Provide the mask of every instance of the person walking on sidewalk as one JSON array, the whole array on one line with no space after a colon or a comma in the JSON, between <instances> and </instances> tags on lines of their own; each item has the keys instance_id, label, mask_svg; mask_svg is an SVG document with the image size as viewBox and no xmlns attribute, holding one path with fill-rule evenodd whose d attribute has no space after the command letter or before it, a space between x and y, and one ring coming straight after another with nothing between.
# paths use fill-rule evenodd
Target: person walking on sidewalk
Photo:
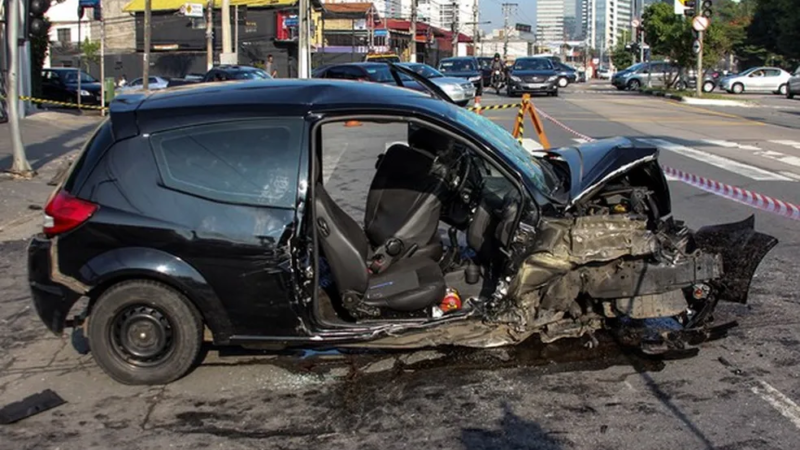
<instances>
[{"instance_id":1,"label":"person walking on sidewalk","mask_svg":"<svg viewBox=\"0 0 800 450\"><path fill-rule=\"evenodd\" d=\"M277 78L277 71L274 67L274 62L273 55L269 54L267 58L267 61L265 66L266 70L266 71L271 77L276 78Z\"/></svg>"}]
</instances>

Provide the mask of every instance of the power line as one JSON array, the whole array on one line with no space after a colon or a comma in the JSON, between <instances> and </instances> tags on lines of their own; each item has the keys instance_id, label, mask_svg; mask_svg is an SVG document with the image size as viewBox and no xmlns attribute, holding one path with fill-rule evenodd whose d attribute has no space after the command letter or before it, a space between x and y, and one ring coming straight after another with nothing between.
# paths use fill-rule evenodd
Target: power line
<instances>
[{"instance_id":1,"label":"power line","mask_svg":"<svg viewBox=\"0 0 800 450\"><path fill-rule=\"evenodd\" d=\"M502 5L504 17L504 33L503 60L507 59L508 52L509 30L509 15L516 15L518 4L516 3L503 3Z\"/></svg>"}]
</instances>

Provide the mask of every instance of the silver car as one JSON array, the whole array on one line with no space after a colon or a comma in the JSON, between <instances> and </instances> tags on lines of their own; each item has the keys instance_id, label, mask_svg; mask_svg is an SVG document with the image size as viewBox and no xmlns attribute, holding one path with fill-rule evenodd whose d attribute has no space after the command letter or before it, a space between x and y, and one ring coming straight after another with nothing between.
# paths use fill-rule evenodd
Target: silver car
<instances>
[{"instance_id":1,"label":"silver car","mask_svg":"<svg viewBox=\"0 0 800 450\"><path fill-rule=\"evenodd\" d=\"M795 95L800 95L800 67L798 67L787 83L786 95L788 99L793 99Z\"/></svg>"},{"instance_id":2,"label":"silver car","mask_svg":"<svg viewBox=\"0 0 800 450\"><path fill-rule=\"evenodd\" d=\"M791 76L789 73L782 69L773 67L755 67L738 74L727 76L721 79L719 83L721 88L731 93L738 94L745 92L770 92L778 94L786 95L787 91L787 84Z\"/></svg>"},{"instance_id":3,"label":"silver car","mask_svg":"<svg viewBox=\"0 0 800 450\"><path fill-rule=\"evenodd\" d=\"M447 77L437 70L427 64L419 63L401 63L398 65L408 68L412 70L421 76L428 79L440 88L457 104L461 106L467 105L469 101L475 98L476 91L474 84L463 78Z\"/></svg>"},{"instance_id":4,"label":"silver car","mask_svg":"<svg viewBox=\"0 0 800 450\"><path fill-rule=\"evenodd\" d=\"M138 78L133 80L129 83L117 89L119 93L140 91L143 87L143 78ZM158 90L167 88L169 83L166 79L160 77L154 76L150 76L149 79L148 88L151 90Z\"/></svg>"}]
</instances>

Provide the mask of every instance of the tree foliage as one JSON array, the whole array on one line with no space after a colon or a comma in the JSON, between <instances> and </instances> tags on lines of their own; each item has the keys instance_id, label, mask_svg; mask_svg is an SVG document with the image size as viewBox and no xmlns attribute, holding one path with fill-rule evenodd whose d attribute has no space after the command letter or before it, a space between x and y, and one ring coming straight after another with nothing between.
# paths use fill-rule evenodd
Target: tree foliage
<instances>
[{"instance_id":1,"label":"tree foliage","mask_svg":"<svg viewBox=\"0 0 800 450\"><path fill-rule=\"evenodd\" d=\"M675 14L673 6L665 2L659 2L648 7L643 14L643 20L647 43L651 46L651 54L668 58L679 66L684 68L695 67L697 62L696 55L692 52L693 43L695 39L691 24L691 19L686 17ZM705 34L704 39L703 57L704 67L707 68L715 66L725 51L731 47L730 41L723 27L712 24Z\"/></svg>"},{"instance_id":2,"label":"tree foliage","mask_svg":"<svg viewBox=\"0 0 800 450\"><path fill-rule=\"evenodd\" d=\"M631 42L631 33L627 30L623 30L621 35L611 53L611 58L612 62L616 68L620 69L628 67L634 63L634 56L631 50L625 48Z\"/></svg>"},{"instance_id":3,"label":"tree foliage","mask_svg":"<svg viewBox=\"0 0 800 450\"><path fill-rule=\"evenodd\" d=\"M798 7L797 0L758 0L752 8L752 19L746 28L746 38L736 50L745 65L768 64L792 67L800 60L800 7Z\"/></svg>"},{"instance_id":4,"label":"tree foliage","mask_svg":"<svg viewBox=\"0 0 800 450\"><path fill-rule=\"evenodd\" d=\"M42 87L41 76L45 61L48 55L50 43L49 38L49 32L51 25L49 21L45 19L43 32L39 35L30 38L31 52L31 57L30 61L31 67L31 84L32 96L38 98L42 98Z\"/></svg>"},{"instance_id":5,"label":"tree foliage","mask_svg":"<svg viewBox=\"0 0 800 450\"><path fill-rule=\"evenodd\" d=\"M89 38L85 38L84 42L81 44L81 48L84 70L89 71L89 62L99 65L100 63L100 41L90 41Z\"/></svg>"}]
</instances>

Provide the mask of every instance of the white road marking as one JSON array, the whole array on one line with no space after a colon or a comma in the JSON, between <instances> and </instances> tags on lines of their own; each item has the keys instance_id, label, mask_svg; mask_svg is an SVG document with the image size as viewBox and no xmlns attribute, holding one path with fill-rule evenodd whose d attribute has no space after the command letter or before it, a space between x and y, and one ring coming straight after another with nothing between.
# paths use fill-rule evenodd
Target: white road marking
<instances>
[{"instance_id":1,"label":"white road marking","mask_svg":"<svg viewBox=\"0 0 800 450\"><path fill-rule=\"evenodd\" d=\"M781 414L792 422L796 427L800 429L800 406L778 390L766 382L758 379L759 386L755 386L751 387L752 392L759 396L774 408Z\"/></svg>"},{"instance_id":2,"label":"white road marking","mask_svg":"<svg viewBox=\"0 0 800 450\"><path fill-rule=\"evenodd\" d=\"M728 141L720 140L704 140L704 142L723 147L730 148L737 148L745 150L753 151L755 155L781 162L790 165L797 167L800 167L800 157L787 155L783 153L770 150L762 150L760 147L751 145L744 145ZM793 146L796 144L798 149L800 149L800 143L793 141L771 141L769 142Z\"/></svg>"},{"instance_id":3,"label":"white road marking","mask_svg":"<svg viewBox=\"0 0 800 450\"><path fill-rule=\"evenodd\" d=\"M770 140L769 142L777 144L789 146L793 147L797 149L800 149L800 142L791 140Z\"/></svg>"},{"instance_id":4,"label":"white road marking","mask_svg":"<svg viewBox=\"0 0 800 450\"><path fill-rule=\"evenodd\" d=\"M758 168L723 157L682 145L674 143L661 139L644 139L640 138L639 140L654 146L715 166L750 179L764 181L768 180L773 181L794 181L792 179L777 173Z\"/></svg>"},{"instance_id":5,"label":"white road marking","mask_svg":"<svg viewBox=\"0 0 800 450\"><path fill-rule=\"evenodd\" d=\"M573 138L573 142L574 141L579 144L583 144L591 142L590 141L590 140L583 138Z\"/></svg>"},{"instance_id":6,"label":"white road marking","mask_svg":"<svg viewBox=\"0 0 800 450\"><path fill-rule=\"evenodd\" d=\"M800 181L800 175L790 172L784 171L780 171L780 174L789 178L791 178L797 181Z\"/></svg>"},{"instance_id":7,"label":"white road marking","mask_svg":"<svg viewBox=\"0 0 800 450\"><path fill-rule=\"evenodd\" d=\"M72 148L74 146L78 146L83 144L86 142L86 138L82 136L73 139L65 143L64 146L68 148Z\"/></svg>"}]
</instances>

